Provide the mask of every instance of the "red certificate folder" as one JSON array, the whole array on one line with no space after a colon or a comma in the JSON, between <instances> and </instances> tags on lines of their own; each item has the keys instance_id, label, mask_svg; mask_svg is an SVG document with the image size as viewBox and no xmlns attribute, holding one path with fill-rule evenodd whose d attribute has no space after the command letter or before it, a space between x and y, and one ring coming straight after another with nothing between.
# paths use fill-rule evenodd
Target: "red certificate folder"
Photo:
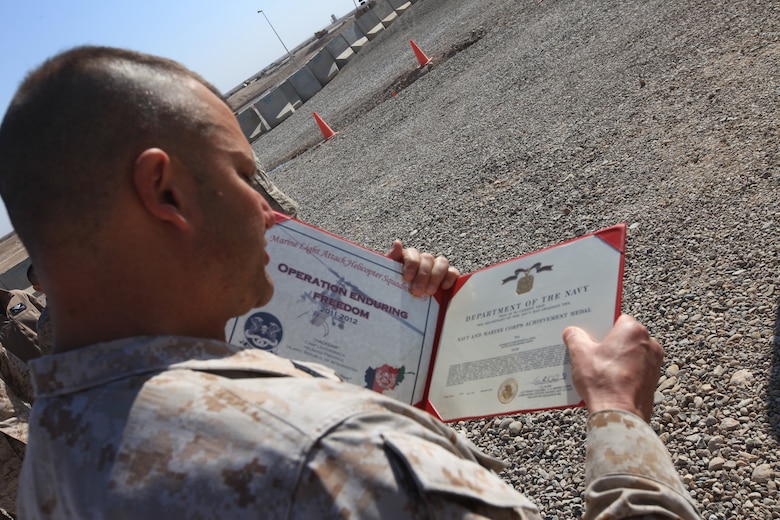
<instances>
[{"instance_id":1,"label":"red certificate folder","mask_svg":"<svg viewBox=\"0 0 780 520\"><path fill-rule=\"evenodd\" d=\"M225 331L229 342L270 351L289 358L327 365L348 381L420 407L446 421L575 406L582 402L571 384L571 367L560 335L566 326L577 325L599 340L605 336L620 313L626 232L624 223L460 276L452 290L438 292L434 298L412 296L401 276L401 265L381 255L303 222L277 214L277 225L268 231L269 270L277 288L270 304L229 321Z\"/></svg>"}]
</instances>

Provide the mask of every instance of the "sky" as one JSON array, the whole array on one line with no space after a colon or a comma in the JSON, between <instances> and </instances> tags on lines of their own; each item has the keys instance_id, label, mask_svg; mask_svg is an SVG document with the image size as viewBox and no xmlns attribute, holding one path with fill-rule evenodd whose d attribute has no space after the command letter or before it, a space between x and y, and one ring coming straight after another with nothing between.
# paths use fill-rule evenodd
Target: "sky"
<instances>
[{"instance_id":1,"label":"sky","mask_svg":"<svg viewBox=\"0 0 780 520\"><path fill-rule=\"evenodd\" d=\"M355 9L355 0L194 0L187 2L179 0L137 0L120 2L101 0L0 0L0 114L4 115L17 87L27 72L58 52L75 46L88 44L121 47L163 56L178 61L201 75L222 91L227 92L286 53L270 24L290 50L330 23L332 14L339 18ZM3 204L0 208L0 237L13 230ZM257 10L263 10L267 19Z\"/></svg>"}]
</instances>

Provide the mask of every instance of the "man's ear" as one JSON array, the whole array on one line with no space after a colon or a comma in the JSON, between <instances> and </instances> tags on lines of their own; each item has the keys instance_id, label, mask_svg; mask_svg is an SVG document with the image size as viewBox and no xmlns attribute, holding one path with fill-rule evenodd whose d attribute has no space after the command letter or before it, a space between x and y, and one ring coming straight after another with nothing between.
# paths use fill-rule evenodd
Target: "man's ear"
<instances>
[{"instance_id":1,"label":"man's ear","mask_svg":"<svg viewBox=\"0 0 780 520\"><path fill-rule=\"evenodd\" d=\"M150 214L159 219L170 223L182 230L187 230L189 227L184 196L186 192L185 186L181 184L184 180L180 167L176 167L171 158L164 150L157 148L149 148L140 153L135 162L133 174L133 178L136 191L142 203Z\"/></svg>"}]
</instances>

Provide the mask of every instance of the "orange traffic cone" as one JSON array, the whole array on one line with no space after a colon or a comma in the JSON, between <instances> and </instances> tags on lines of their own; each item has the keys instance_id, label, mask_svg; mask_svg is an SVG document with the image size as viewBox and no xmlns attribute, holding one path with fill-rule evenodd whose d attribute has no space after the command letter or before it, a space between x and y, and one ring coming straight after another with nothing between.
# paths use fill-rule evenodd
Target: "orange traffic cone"
<instances>
[{"instance_id":1,"label":"orange traffic cone","mask_svg":"<svg viewBox=\"0 0 780 520\"><path fill-rule=\"evenodd\" d=\"M331 138L337 134L337 132L334 132L326 122L315 112L312 113L326 141Z\"/></svg>"},{"instance_id":2,"label":"orange traffic cone","mask_svg":"<svg viewBox=\"0 0 780 520\"><path fill-rule=\"evenodd\" d=\"M410 40L410 43L417 59L420 67L424 66L430 63L431 59L426 56L425 54L417 45L413 40Z\"/></svg>"}]
</instances>

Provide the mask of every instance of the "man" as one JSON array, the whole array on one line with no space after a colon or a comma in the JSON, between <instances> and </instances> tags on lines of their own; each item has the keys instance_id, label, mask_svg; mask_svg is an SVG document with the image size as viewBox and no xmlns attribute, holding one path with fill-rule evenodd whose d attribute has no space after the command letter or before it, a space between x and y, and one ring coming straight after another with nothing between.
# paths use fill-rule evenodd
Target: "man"
<instances>
[{"instance_id":1,"label":"man","mask_svg":"<svg viewBox=\"0 0 780 520\"><path fill-rule=\"evenodd\" d=\"M37 340L37 322L44 307L38 299L24 291L16 289L6 290L0 288L0 344L24 362L42 355Z\"/></svg>"},{"instance_id":2,"label":"man","mask_svg":"<svg viewBox=\"0 0 780 520\"><path fill-rule=\"evenodd\" d=\"M0 333L0 518L15 518L18 481L27 442L27 427L33 393L26 361L41 356L41 351L37 338L37 322L43 307L37 298L21 290L0 290L3 312ZM31 265L26 274L33 285L37 285Z\"/></svg>"},{"instance_id":3,"label":"man","mask_svg":"<svg viewBox=\"0 0 780 520\"><path fill-rule=\"evenodd\" d=\"M254 159L256 168L253 186L266 200L273 210L283 213L292 217L297 217L299 206L294 200L279 189L272 181L266 172L258 157L254 154Z\"/></svg>"},{"instance_id":4,"label":"man","mask_svg":"<svg viewBox=\"0 0 780 520\"><path fill-rule=\"evenodd\" d=\"M28 420L32 398L32 388L27 367L21 360L0 345L0 518L15 518L18 481L27 441Z\"/></svg>"},{"instance_id":5,"label":"man","mask_svg":"<svg viewBox=\"0 0 780 520\"><path fill-rule=\"evenodd\" d=\"M263 233L274 223L274 213L252 186L255 168L252 151L232 113L213 87L175 62L115 49L85 47L66 52L45 63L24 81L0 127L0 189L15 228L30 253L48 297L54 325L54 354L31 363L37 391L18 504L24 518L202 517L215 518L542 518L534 505L490 471L502 467L427 414L372 392L335 381L318 368L223 343L225 320L268 302L273 294ZM589 517L698 516L662 444L648 425L663 349L631 317L622 317L602 344L593 343L580 329L568 329L563 336L571 351L574 381L590 410L586 494ZM404 275L417 295L452 285L457 274L443 258L422 255L395 242L389 256L404 262Z\"/></svg>"},{"instance_id":6,"label":"man","mask_svg":"<svg viewBox=\"0 0 780 520\"><path fill-rule=\"evenodd\" d=\"M53 346L53 335L50 315L48 305L41 310L36 325L36 331L38 347L42 355L50 354ZM27 271L27 277L34 290L40 293L44 293L43 287L40 284L33 264L30 264Z\"/></svg>"}]
</instances>

